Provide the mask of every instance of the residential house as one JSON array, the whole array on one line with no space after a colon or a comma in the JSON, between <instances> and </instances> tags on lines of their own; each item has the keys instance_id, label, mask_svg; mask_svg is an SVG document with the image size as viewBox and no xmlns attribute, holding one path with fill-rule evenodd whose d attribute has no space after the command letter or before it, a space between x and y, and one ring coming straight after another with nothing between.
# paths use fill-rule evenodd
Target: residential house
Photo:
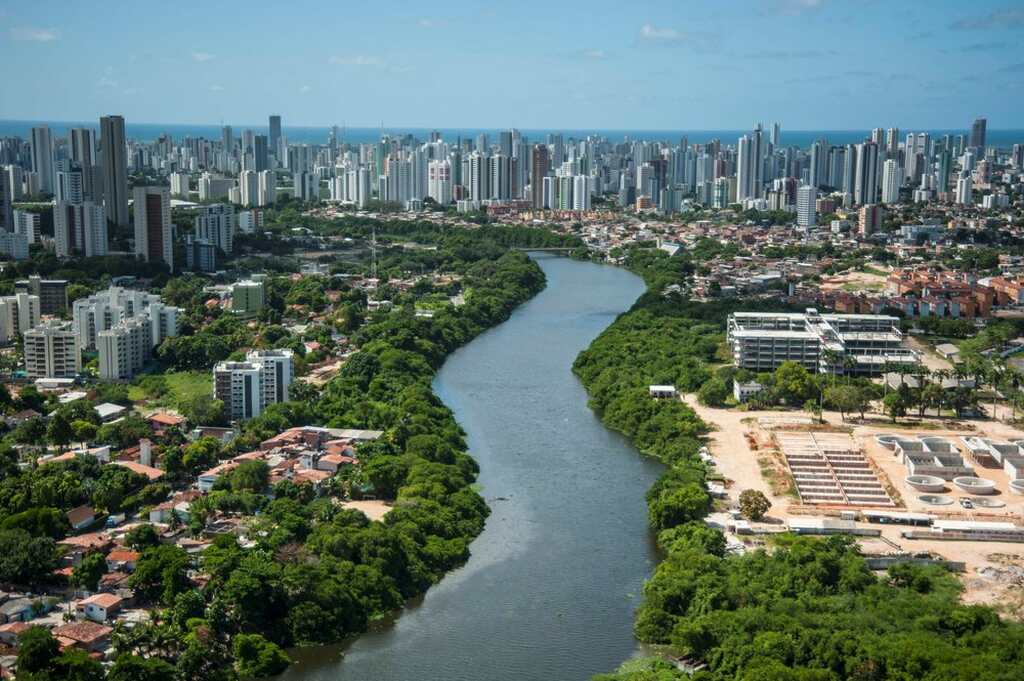
<instances>
[{"instance_id":1,"label":"residential house","mask_svg":"<svg viewBox=\"0 0 1024 681\"><path fill-rule=\"evenodd\" d=\"M124 601L121 597L108 593L98 593L79 601L76 605L76 612L78 617L101 623L112 619L120 610Z\"/></svg>"},{"instance_id":2,"label":"residential house","mask_svg":"<svg viewBox=\"0 0 1024 681\"><path fill-rule=\"evenodd\" d=\"M86 620L67 624L56 627L51 632L61 645L62 649L73 647L79 648L88 652L102 652L108 645L112 628L98 623Z\"/></svg>"},{"instance_id":3,"label":"residential house","mask_svg":"<svg viewBox=\"0 0 1024 681\"><path fill-rule=\"evenodd\" d=\"M72 529L76 531L80 531L85 529L92 525L95 521L95 513L92 507L87 505L83 505L67 511L66 516Z\"/></svg>"}]
</instances>

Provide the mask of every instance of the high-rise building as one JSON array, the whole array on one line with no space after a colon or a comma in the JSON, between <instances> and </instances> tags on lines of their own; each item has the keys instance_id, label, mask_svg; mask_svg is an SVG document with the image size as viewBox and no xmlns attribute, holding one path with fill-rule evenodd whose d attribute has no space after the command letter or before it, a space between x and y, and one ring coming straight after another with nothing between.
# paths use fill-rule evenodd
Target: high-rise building
<instances>
[{"instance_id":1,"label":"high-rise building","mask_svg":"<svg viewBox=\"0 0 1024 681\"><path fill-rule=\"evenodd\" d=\"M987 118L979 117L973 122L970 137L969 147L984 150L986 146L986 138Z\"/></svg>"},{"instance_id":2,"label":"high-rise building","mask_svg":"<svg viewBox=\"0 0 1024 681\"><path fill-rule=\"evenodd\" d=\"M4 171L0 171L0 230L7 231L13 231L14 227L14 211L13 207L14 193L10 186L11 180L11 173Z\"/></svg>"},{"instance_id":3,"label":"high-rise building","mask_svg":"<svg viewBox=\"0 0 1024 681\"><path fill-rule=\"evenodd\" d=\"M170 214L170 199L168 187L140 186L134 188L134 220L135 254L141 256L148 262L164 262L172 272L174 268L174 260Z\"/></svg>"},{"instance_id":4,"label":"high-rise building","mask_svg":"<svg viewBox=\"0 0 1024 681\"><path fill-rule=\"evenodd\" d=\"M956 203L962 205L969 205L973 203L973 184L972 179L969 173L964 172L957 182L956 189Z\"/></svg>"},{"instance_id":5,"label":"high-rise building","mask_svg":"<svg viewBox=\"0 0 1024 681\"><path fill-rule=\"evenodd\" d=\"M107 222L104 209L101 204L90 201L79 203L60 201L54 206L54 233L56 256L66 258L78 255L89 257L106 255L108 251L108 237Z\"/></svg>"},{"instance_id":6,"label":"high-rise building","mask_svg":"<svg viewBox=\"0 0 1024 681\"><path fill-rule=\"evenodd\" d=\"M236 230L235 223L235 211L233 206L229 204L213 204L200 207L195 217L194 224L196 239L208 242L228 254L233 253L233 237Z\"/></svg>"},{"instance_id":7,"label":"high-rise building","mask_svg":"<svg viewBox=\"0 0 1024 681\"><path fill-rule=\"evenodd\" d=\"M101 117L100 122L103 198L103 203L107 219L117 226L127 227L129 223L127 161L127 153L124 118L117 115Z\"/></svg>"},{"instance_id":8,"label":"high-rise building","mask_svg":"<svg viewBox=\"0 0 1024 681\"><path fill-rule=\"evenodd\" d=\"M27 293L39 297L41 313L45 315L62 315L68 307L68 300L67 291L68 281L63 279L46 280L37 275L30 275L27 279L15 281L15 291Z\"/></svg>"},{"instance_id":9,"label":"high-rise building","mask_svg":"<svg viewBox=\"0 0 1024 681\"><path fill-rule=\"evenodd\" d=\"M451 203L453 195L451 173L451 162L447 159L430 161L428 165L428 184L427 195L434 199L440 206L447 206Z\"/></svg>"},{"instance_id":10,"label":"high-rise building","mask_svg":"<svg viewBox=\"0 0 1024 681\"><path fill-rule=\"evenodd\" d=\"M92 128L74 128L69 131L69 159L80 168L82 175L82 182L83 200L98 201L102 202L101 188L102 184L102 171L97 154L96 133Z\"/></svg>"},{"instance_id":11,"label":"high-rise building","mask_svg":"<svg viewBox=\"0 0 1024 681\"><path fill-rule=\"evenodd\" d=\"M856 146L856 163L854 193L854 203L861 205L872 204L876 202L878 183L878 146L873 142L864 142Z\"/></svg>"},{"instance_id":12,"label":"high-rise building","mask_svg":"<svg viewBox=\"0 0 1024 681\"><path fill-rule=\"evenodd\" d=\"M18 335L22 335L39 324L41 311L39 297L25 292L20 292L15 295L0 297L0 342L6 343Z\"/></svg>"},{"instance_id":13,"label":"high-rise building","mask_svg":"<svg viewBox=\"0 0 1024 681\"><path fill-rule=\"evenodd\" d=\"M217 247L208 240L196 238L193 234L186 235L185 246L186 266L188 270L192 271L207 272L215 272L217 267Z\"/></svg>"},{"instance_id":14,"label":"high-rise building","mask_svg":"<svg viewBox=\"0 0 1024 681\"><path fill-rule=\"evenodd\" d=\"M30 245L41 241L41 216L37 213L24 210L15 210L12 212L13 218L13 232L24 235Z\"/></svg>"},{"instance_id":15,"label":"high-rise building","mask_svg":"<svg viewBox=\"0 0 1024 681\"><path fill-rule=\"evenodd\" d=\"M98 353L99 374L100 380L117 381L126 381L132 379L138 370L142 369L152 354L149 335L150 329L148 319L132 318L121 322L114 327L98 332L96 344Z\"/></svg>"},{"instance_id":16,"label":"high-rise building","mask_svg":"<svg viewBox=\"0 0 1024 681\"><path fill-rule=\"evenodd\" d=\"M54 152L51 132L48 126L44 125L31 128L31 148L32 170L38 175L40 191L45 193L52 194L54 190L55 177L54 170Z\"/></svg>"},{"instance_id":17,"label":"high-rise building","mask_svg":"<svg viewBox=\"0 0 1024 681\"><path fill-rule=\"evenodd\" d=\"M314 202L319 201L320 195L319 177L315 172L299 171L298 170L293 173L293 198L306 202Z\"/></svg>"},{"instance_id":18,"label":"high-rise building","mask_svg":"<svg viewBox=\"0 0 1024 681\"><path fill-rule=\"evenodd\" d=\"M253 169L259 172L264 171L269 169L268 145L268 140L266 136L262 135L255 135L253 138L253 155L254 165Z\"/></svg>"},{"instance_id":19,"label":"high-rise building","mask_svg":"<svg viewBox=\"0 0 1024 681\"><path fill-rule=\"evenodd\" d=\"M263 281L243 280L233 284L231 288L232 301L231 306L232 311L238 314L246 316L258 314L262 310L265 300L265 287Z\"/></svg>"},{"instance_id":20,"label":"high-rise building","mask_svg":"<svg viewBox=\"0 0 1024 681\"><path fill-rule=\"evenodd\" d=\"M259 415L269 405L289 400L289 385L292 380L292 351L288 350L251 351L244 362L220 362L213 369L214 397L222 401L229 418L234 421L252 418Z\"/></svg>"},{"instance_id":21,"label":"high-rise building","mask_svg":"<svg viewBox=\"0 0 1024 681\"><path fill-rule=\"evenodd\" d=\"M263 170L257 174L257 206L264 206L273 205L276 201L276 175L274 171L268 170Z\"/></svg>"},{"instance_id":22,"label":"high-rise building","mask_svg":"<svg viewBox=\"0 0 1024 681\"><path fill-rule=\"evenodd\" d=\"M740 138L737 149L737 201L742 202L747 199L753 199L760 198L762 194L762 175L763 155L762 130L760 124L753 132Z\"/></svg>"},{"instance_id":23,"label":"high-rise building","mask_svg":"<svg viewBox=\"0 0 1024 681\"><path fill-rule=\"evenodd\" d=\"M270 152L277 156L280 154L279 145L281 138L281 115L269 115L269 146Z\"/></svg>"},{"instance_id":24,"label":"high-rise building","mask_svg":"<svg viewBox=\"0 0 1024 681\"><path fill-rule=\"evenodd\" d=\"M882 192L882 198L881 200L883 204L894 204L899 202L901 181L901 174L898 162L894 159L887 159L883 165Z\"/></svg>"},{"instance_id":25,"label":"high-rise building","mask_svg":"<svg viewBox=\"0 0 1024 681\"><path fill-rule=\"evenodd\" d=\"M56 181L54 193L56 202L82 203L85 199L84 174L82 167L71 161L66 160L60 162L61 167L56 174Z\"/></svg>"},{"instance_id":26,"label":"high-rise building","mask_svg":"<svg viewBox=\"0 0 1024 681\"><path fill-rule=\"evenodd\" d=\"M26 373L29 379L50 378L73 378L81 371L81 359L75 334L70 329L70 323L55 320L42 323L24 333L24 356Z\"/></svg>"},{"instance_id":27,"label":"high-rise building","mask_svg":"<svg viewBox=\"0 0 1024 681\"><path fill-rule=\"evenodd\" d=\"M189 184L189 174L182 172L175 172L170 174L169 180L170 182L170 191L171 195L185 199L189 198L190 185Z\"/></svg>"},{"instance_id":28,"label":"high-rise building","mask_svg":"<svg viewBox=\"0 0 1024 681\"><path fill-rule=\"evenodd\" d=\"M882 226L885 216L885 212L881 205L863 205L860 209L858 215L860 233L862 237L867 237L879 230Z\"/></svg>"},{"instance_id":29,"label":"high-rise building","mask_svg":"<svg viewBox=\"0 0 1024 681\"><path fill-rule=\"evenodd\" d=\"M531 203L534 209L542 209L546 207L544 200L544 179L550 171L550 156L548 148L546 144L538 144L533 146L530 171Z\"/></svg>"},{"instance_id":30,"label":"high-rise building","mask_svg":"<svg viewBox=\"0 0 1024 681\"><path fill-rule=\"evenodd\" d=\"M808 184L801 186L797 189L796 206L797 204L797 224L804 227L807 227L816 225L816 208L817 190L816 186Z\"/></svg>"}]
</instances>

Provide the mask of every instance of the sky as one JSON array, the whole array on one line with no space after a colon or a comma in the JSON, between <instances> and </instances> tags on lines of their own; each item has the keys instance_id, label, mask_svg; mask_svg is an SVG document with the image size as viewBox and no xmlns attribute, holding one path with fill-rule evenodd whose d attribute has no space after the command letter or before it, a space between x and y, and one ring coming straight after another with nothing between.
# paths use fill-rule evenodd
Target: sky
<instances>
[{"instance_id":1,"label":"sky","mask_svg":"<svg viewBox=\"0 0 1024 681\"><path fill-rule=\"evenodd\" d=\"M286 126L545 128L662 130L737 129L777 119L787 129L966 128L976 116L986 116L993 129L1024 128L1024 3L1020 0L614 0L560 0L476 3L459 0L364 2L251 2L208 0L203 2L0 0L0 119L78 121L118 112L131 122L258 124L270 113L281 113Z\"/></svg>"}]
</instances>

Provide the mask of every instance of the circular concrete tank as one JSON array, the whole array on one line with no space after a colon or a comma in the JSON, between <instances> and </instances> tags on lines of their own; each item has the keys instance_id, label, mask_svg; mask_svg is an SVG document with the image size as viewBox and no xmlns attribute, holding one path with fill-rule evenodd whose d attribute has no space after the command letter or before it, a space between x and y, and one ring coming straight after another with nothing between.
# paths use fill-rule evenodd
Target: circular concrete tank
<instances>
[{"instance_id":1,"label":"circular concrete tank","mask_svg":"<svg viewBox=\"0 0 1024 681\"><path fill-rule=\"evenodd\" d=\"M951 497L943 495L923 495L918 497L920 501L926 504L936 506L944 506L953 504L953 500Z\"/></svg>"},{"instance_id":2,"label":"circular concrete tank","mask_svg":"<svg viewBox=\"0 0 1024 681\"><path fill-rule=\"evenodd\" d=\"M986 495L995 493L995 484L993 481L970 476L963 476L954 478L953 483L963 491L969 494L976 495Z\"/></svg>"},{"instance_id":3,"label":"circular concrete tank","mask_svg":"<svg viewBox=\"0 0 1024 681\"><path fill-rule=\"evenodd\" d=\"M938 493L946 491L945 482L943 479L936 476L924 475L912 475L905 478L905 482L914 489L920 492Z\"/></svg>"},{"instance_id":4,"label":"circular concrete tank","mask_svg":"<svg viewBox=\"0 0 1024 681\"><path fill-rule=\"evenodd\" d=\"M1006 503L998 499L988 498L977 498L972 500L973 504L977 507L988 508L1002 508L1006 506Z\"/></svg>"},{"instance_id":5,"label":"circular concrete tank","mask_svg":"<svg viewBox=\"0 0 1024 681\"><path fill-rule=\"evenodd\" d=\"M1024 478L1020 478L1009 481L1009 488L1012 493L1019 495L1024 495Z\"/></svg>"},{"instance_id":6,"label":"circular concrete tank","mask_svg":"<svg viewBox=\"0 0 1024 681\"><path fill-rule=\"evenodd\" d=\"M876 435L876 442L880 445L889 450L894 450L899 436L893 435Z\"/></svg>"}]
</instances>

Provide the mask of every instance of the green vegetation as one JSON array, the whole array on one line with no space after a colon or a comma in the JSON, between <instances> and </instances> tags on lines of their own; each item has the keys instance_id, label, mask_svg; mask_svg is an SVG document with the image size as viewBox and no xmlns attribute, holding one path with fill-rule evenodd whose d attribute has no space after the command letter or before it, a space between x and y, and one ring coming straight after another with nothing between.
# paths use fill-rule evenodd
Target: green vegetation
<instances>
[{"instance_id":1,"label":"green vegetation","mask_svg":"<svg viewBox=\"0 0 1024 681\"><path fill-rule=\"evenodd\" d=\"M672 679L762 681L889 681L969 679L996 681L1024 678L1024 625L1001 620L990 607L960 605L957 580L940 568L899 565L880 578L870 572L851 538L832 537L825 540L797 537L779 542L772 551L759 550L740 555L727 555L723 534L700 521L711 505L703 487L705 471L697 456L705 426L681 401L649 399L644 389L649 384L673 383L684 390L699 390L707 403L724 401L721 387L737 373L730 368L708 370L731 303L704 306L653 293L681 280L690 265L685 257L669 258L650 252L626 254L626 264L645 277L650 291L580 354L573 367L590 393L590 403L607 425L628 435L642 451L659 457L669 468L647 495L650 520L666 557L646 586L635 624L636 635L644 642L667 645L674 655L707 665L691 676L660 660L631 661L618 672L596 677L596 681L668 681ZM858 410L868 389L856 381L810 375L798 365L785 365L774 373L756 377L768 385L766 400L799 406L809 399L816 404L822 391L848 411ZM761 500L745 492L745 512L752 518L768 510ZM911 400L910 391L892 391L888 402Z\"/></svg>"}]
</instances>

